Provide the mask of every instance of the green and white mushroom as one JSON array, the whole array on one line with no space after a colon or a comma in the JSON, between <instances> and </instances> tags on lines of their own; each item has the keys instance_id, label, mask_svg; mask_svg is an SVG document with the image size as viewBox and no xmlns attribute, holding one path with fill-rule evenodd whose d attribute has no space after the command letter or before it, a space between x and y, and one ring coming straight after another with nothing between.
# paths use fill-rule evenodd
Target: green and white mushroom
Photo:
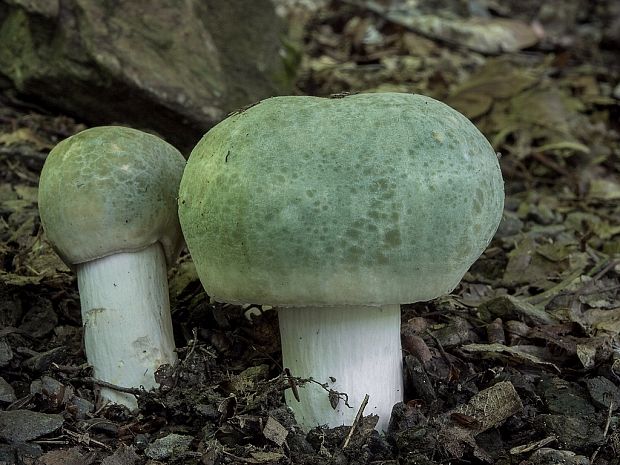
<instances>
[{"instance_id":1,"label":"green and white mushroom","mask_svg":"<svg viewBox=\"0 0 620 465\"><path fill-rule=\"evenodd\" d=\"M351 424L366 393L370 399L364 413L379 415L378 430L386 430L393 405L403 399L402 362L400 343L400 304L428 300L451 292L489 243L498 226L503 210L503 182L496 154L485 138L468 119L444 104L425 96L395 93L353 95L338 100L310 97L277 97L266 100L221 122L204 136L190 156L180 187L179 212L182 229L204 288L216 299L225 302L270 304L278 307L284 365L297 377L311 377L335 391L347 393L351 409L341 401L333 408L324 389L312 382L300 388L301 403L287 391L286 399L303 428Z\"/></svg>"},{"instance_id":2,"label":"green and white mushroom","mask_svg":"<svg viewBox=\"0 0 620 465\"><path fill-rule=\"evenodd\" d=\"M96 378L119 386L151 388L155 386L154 372L160 365L174 363L176 357L169 306L167 266L175 261L183 242L177 214L177 193L185 162L183 156L173 147L155 136L124 127L99 127L86 130L59 143L50 153L42 170L39 187L39 209L42 223L48 239L64 262L77 271L81 303L86 355ZM102 397L113 402L136 408L135 396L102 388Z\"/></svg>"}]
</instances>

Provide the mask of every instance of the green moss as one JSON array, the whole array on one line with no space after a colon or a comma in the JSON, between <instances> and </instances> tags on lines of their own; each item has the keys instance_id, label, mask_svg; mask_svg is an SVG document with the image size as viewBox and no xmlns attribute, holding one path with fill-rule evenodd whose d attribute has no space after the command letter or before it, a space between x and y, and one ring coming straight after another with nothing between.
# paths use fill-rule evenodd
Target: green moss
<instances>
[{"instance_id":1,"label":"green moss","mask_svg":"<svg viewBox=\"0 0 620 465\"><path fill-rule=\"evenodd\" d=\"M12 77L17 87L20 87L23 80L23 76L29 74L29 71L24 71L31 69L38 60L34 50L34 46L27 13L20 9L16 9L11 11L0 27L0 43L4 45L0 49L0 63L6 63L5 73Z\"/></svg>"}]
</instances>

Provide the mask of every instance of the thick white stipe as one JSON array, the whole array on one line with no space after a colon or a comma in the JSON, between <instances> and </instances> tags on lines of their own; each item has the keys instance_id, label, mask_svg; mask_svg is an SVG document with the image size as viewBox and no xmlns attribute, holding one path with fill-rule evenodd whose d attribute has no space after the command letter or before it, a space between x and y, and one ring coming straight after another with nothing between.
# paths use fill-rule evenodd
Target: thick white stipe
<instances>
[{"instance_id":1,"label":"thick white stipe","mask_svg":"<svg viewBox=\"0 0 620 465\"><path fill-rule=\"evenodd\" d=\"M342 306L334 307L300 307L279 309L279 321L284 366L289 368L294 377L311 378L322 383L327 383L330 389L348 394L349 409L341 400L335 410L331 407L327 391L312 382L298 388L302 402L297 402L290 390L286 390L286 402L293 411L297 421L305 430L324 424L333 427L352 424L366 393L370 399L363 415L375 414L380 417L376 429L383 432L387 429L393 405L403 400L402 359L400 337L400 305L388 305L379 307Z\"/></svg>"},{"instance_id":2,"label":"thick white stipe","mask_svg":"<svg viewBox=\"0 0 620 465\"><path fill-rule=\"evenodd\" d=\"M160 244L156 243L143 250L132 253L121 253L78 265L77 271L84 331L85 350L89 364L93 366L95 378L124 387L143 387L147 390L157 386L154 377L155 370L162 364L174 364L177 359L175 349L170 311L165 255ZM133 395L103 388L100 393L104 399L135 409L138 405Z\"/></svg>"}]
</instances>

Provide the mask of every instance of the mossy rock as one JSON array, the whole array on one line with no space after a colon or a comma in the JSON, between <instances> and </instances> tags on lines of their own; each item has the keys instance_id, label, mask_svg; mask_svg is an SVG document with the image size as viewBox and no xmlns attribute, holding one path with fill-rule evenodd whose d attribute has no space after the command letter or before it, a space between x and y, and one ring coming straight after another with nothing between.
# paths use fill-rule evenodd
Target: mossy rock
<instances>
[{"instance_id":1,"label":"mossy rock","mask_svg":"<svg viewBox=\"0 0 620 465\"><path fill-rule=\"evenodd\" d=\"M285 93L290 88L291 77L282 56L281 38L283 27L270 1L234 2L218 0L176 2L167 0L121 2L78 0L63 1L62 13L57 0L0 0L0 75L9 79L20 93L28 95L47 105L76 116L93 125L119 123L155 130L181 148L191 148L205 131L223 118L231 111L265 97Z\"/></svg>"}]
</instances>

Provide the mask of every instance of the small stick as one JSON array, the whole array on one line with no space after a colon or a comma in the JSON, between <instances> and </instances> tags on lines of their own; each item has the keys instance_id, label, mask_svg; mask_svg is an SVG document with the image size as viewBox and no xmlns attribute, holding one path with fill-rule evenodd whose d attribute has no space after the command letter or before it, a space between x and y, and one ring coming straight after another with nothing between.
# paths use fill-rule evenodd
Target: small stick
<instances>
[{"instance_id":1,"label":"small stick","mask_svg":"<svg viewBox=\"0 0 620 465\"><path fill-rule=\"evenodd\" d=\"M511 455L515 455L528 453L536 449L539 449L550 443L557 441L556 437L552 435L541 440L532 442L524 445L512 447L509 451Z\"/></svg>"},{"instance_id":2,"label":"small stick","mask_svg":"<svg viewBox=\"0 0 620 465\"><path fill-rule=\"evenodd\" d=\"M95 385L105 388L111 389L119 392L131 394L136 395L140 395L145 392L141 389L137 388L133 388L118 386L95 378L89 377L83 378L73 378L72 381Z\"/></svg>"},{"instance_id":3,"label":"small stick","mask_svg":"<svg viewBox=\"0 0 620 465\"><path fill-rule=\"evenodd\" d=\"M196 348L198 341L197 331L197 327L193 327L195 328L192 328L192 339L189 343L190 348L182 363L178 365L186 364L193 354Z\"/></svg>"},{"instance_id":4,"label":"small stick","mask_svg":"<svg viewBox=\"0 0 620 465\"><path fill-rule=\"evenodd\" d=\"M606 439L608 434L612 416L613 408L613 401L610 401L607 418L606 423L603 434L603 438ZM590 463L594 463L594 461L601 449L603 445L601 443L591 456Z\"/></svg>"},{"instance_id":5,"label":"small stick","mask_svg":"<svg viewBox=\"0 0 620 465\"><path fill-rule=\"evenodd\" d=\"M369 396L370 395L366 394L361 404L353 423L349 432L346 438L342 448L346 449L352 437L354 431L362 418L363 412L369 400Z\"/></svg>"},{"instance_id":6,"label":"small stick","mask_svg":"<svg viewBox=\"0 0 620 465\"><path fill-rule=\"evenodd\" d=\"M442 357L448 365L451 370L453 370L454 366L449 357L438 338L434 335L432 333L430 330L426 330L426 332L433 340L436 344L439 350Z\"/></svg>"},{"instance_id":7,"label":"small stick","mask_svg":"<svg viewBox=\"0 0 620 465\"><path fill-rule=\"evenodd\" d=\"M295 381L292 376L289 368L285 368L284 371L287 377L288 382L292 392L297 402L301 402L301 401L297 387L297 385Z\"/></svg>"},{"instance_id":8,"label":"small stick","mask_svg":"<svg viewBox=\"0 0 620 465\"><path fill-rule=\"evenodd\" d=\"M343 401L346 407L353 408L348 402L348 394L330 389L327 383L322 383L312 378L313 377L308 378L294 377L288 368L284 368L284 373L295 398L298 402L302 402L299 395L298 386L302 386L306 383L314 383L323 389L331 396L336 396L338 399Z\"/></svg>"}]
</instances>

